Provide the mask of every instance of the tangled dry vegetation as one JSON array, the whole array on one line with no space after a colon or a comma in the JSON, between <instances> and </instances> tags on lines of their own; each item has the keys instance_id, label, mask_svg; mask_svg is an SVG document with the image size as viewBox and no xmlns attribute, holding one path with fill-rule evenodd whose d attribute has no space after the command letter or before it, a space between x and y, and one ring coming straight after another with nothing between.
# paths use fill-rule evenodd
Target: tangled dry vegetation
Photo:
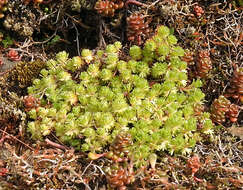
<instances>
[{"instance_id":1,"label":"tangled dry vegetation","mask_svg":"<svg viewBox=\"0 0 243 190\"><path fill-rule=\"evenodd\" d=\"M243 185L243 114L242 110L243 92L243 0L220 1L186 0L175 1L171 0L73 0L69 1L59 0L0 0L0 189L139 189L241 189ZM91 154L76 150L70 146L61 142L52 131L43 141L35 141L31 139L31 135L27 130L27 123L30 119L26 112L33 108L37 108L41 103L35 99L27 96L27 87L31 86L34 79L40 77L39 72L46 67L45 62L55 57L57 53L64 50L69 53L70 57L77 56L82 57L82 49L93 49L92 56L96 53L117 41L121 42L123 46L118 55L128 61L129 48L135 45L143 47L144 43L155 34L156 28L162 24L170 28L170 33L178 39L178 44L185 49L185 55L181 59L187 63L187 83L191 84L193 80L199 79L203 82L201 89L205 95L205 101L196 109L194 113L209 112L214 125L214 133L210 135L205 134L188 155L172 154L166 151L159 151L151 154L145 165L136 169L132 161L112 159L101 153ZM119 135L104 152L112 151L125 150L130 142L130 136ZM82 69L76 73L72 71L72 79L76 81ZM87 56L88 64L93 64L91 57ZM199 123L196 130L203 128Z\"/></svg>"}]
</instances>

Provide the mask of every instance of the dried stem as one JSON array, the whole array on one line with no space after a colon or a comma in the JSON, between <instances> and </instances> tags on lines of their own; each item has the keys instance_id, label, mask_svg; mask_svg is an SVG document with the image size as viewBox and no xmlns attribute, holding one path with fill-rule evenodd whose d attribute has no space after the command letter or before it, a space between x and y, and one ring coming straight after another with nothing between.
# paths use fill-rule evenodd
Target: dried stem
<instances>
[{"instance_id":1,"label":"dried stem","mask_svg":"<svg viewBox=\"0 0 243 190\"><path fill-rule=\"evenodd\" d=\"M68 148L64 146L59 144L52 141L47 138L46 137L45 142L49 145L50 145L59 149L66 150L68 150Z\"/></svg>"},{"instance_id":2,"label":"dried stem","mask_svg":"<svg viewBox=\"0 0 243 190\"><path fill-rule=\"evenodd\" d=\"M135 5L147 7L148 5L135 0L127 0L125 4L126 7L128 7L128 4L135 4Z\"/></svg>"},{"instance_id":3,"label":"dried stem","mask_svg":"<svg viewBox=\"0 0 243 190\"><path fill-rule=\"evenodd\" d=\"M10 137L16 140L27 147L33 151L34 151L34 149L25 143L14 136L8 133L1 129L0 130L0 131L6 134Z\"/></svg>"}]
</instances>

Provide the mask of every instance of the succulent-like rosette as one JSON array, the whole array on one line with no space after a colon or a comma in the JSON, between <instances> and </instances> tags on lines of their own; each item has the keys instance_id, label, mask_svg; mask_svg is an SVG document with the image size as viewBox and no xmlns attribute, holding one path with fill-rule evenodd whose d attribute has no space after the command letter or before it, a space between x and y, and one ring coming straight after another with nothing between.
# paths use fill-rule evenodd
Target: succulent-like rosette
<instances>
[{"instance_id":1,"label":"succulent-like rosette","mask_svg":"<svg viewBox=\"0 0 243 190\"><path fill-rule=\"evenodd\" d=\"M176 45L177 40L167 27L161 25L154 36L145 43L144 47L132 46L126 59L121 58L121 43L117 42L107 46L105 50L93 51L83 49L81 57L69 58L65 52L58 53L56 60L48 60L46 69L41 71L43 78L34 80L33 86L29 87L29 94L40 101L39 107L29 112L32 121L29 122L28 128L34 139L40 139L54 131L60 140L86 152L91 152L91 155L107 152L106 156L117 161L132 157L134 164L138 166L144 164L152 152L167 150L172 153L189 153L200 138L200 133L212 133L213 126L209 113L203 112L199 114L198 110L203 104L204 95L200 89L202 84L200 80L194 81L189 85L187 81L187 63L181 60L185 50ZM196 126L200 125L200 129Z\"/></svg>"}]
</instances>

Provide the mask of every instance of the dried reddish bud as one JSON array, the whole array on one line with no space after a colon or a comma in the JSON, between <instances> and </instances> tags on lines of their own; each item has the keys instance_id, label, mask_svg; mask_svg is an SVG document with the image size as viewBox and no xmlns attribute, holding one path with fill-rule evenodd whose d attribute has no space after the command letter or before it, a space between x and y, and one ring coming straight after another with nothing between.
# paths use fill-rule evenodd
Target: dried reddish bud
<instances>
[{"instance_id":1,"label":"dried reddish bud","mask_svg":"<svg viewBox=\"0 0 243 190\"><path fill-rule=\"evenodd\" d=\"M198 56L196 66L197 70L197 73L199 77L203 78L207 77L208 73L212 70L212 63L210 57L210 55L209 51L205 50L200 50Z\"/></svg>"},{"instance_id":2,"label":"dried reddish bud","mask_svg":"<svg viewBox=\"0 0 243 190\"><path fill-rule=\"evenodd\" d=\"M230 105L230 101L226 98L223 96L221 96L217 99L215 99L211 107L211 118L213 122L218 123L220 124L225 122L225 115L229 110Z\"/></svg>"},{"instance_id":3,"label":"dried reddish bud","mask_svg":"<svg viewBox=\"0 0 243 190\"><path fill-rule=\"evenodd\" d=\"M243 69L241 68L236 70L235 70L233 75L233 79L232 77L230 84L230 88L227 91L228 94L225 96L229 96L233 98L238 99L243 103Z\"/></svg>"},{"instance_id":4,"label":"dried reddish bud","mask_svg":"<svg viewBox=\"0 0 243 190\"><path fill-rule=\"evenodd\" d=\"M150 83L149 81L149 86L151 87L158 82L154 81L151 81Z\"/></svg>"},{"instance_id":5,"label":"dried reddish bud","mask_svg":"<svg viewBox=\"0 0 243 190\"><path fill-rule=\"evenodd\" d=\"M124 7L124 3L123 0L113 0L113 2L117 5L117 9L122 9Z\"/></svg>"},{"instance_id":6,"label":"dried reddish bud","mask_svg":"<svg viewBox=\"0 0 243 190\"><path fill-rule=\"evenodd\" d=\"M127 18L127 37L129 41L133 41L135 44L140 45L142 44L145 39L147 39L151 31L149 27L150 21L151 23L151 18L147 19L147 21L145 21L145 16L141 14L135 13L131 15L131 16Z\"/></svg>"},{"instance_id":7,"label":"dried reddish bud","mask_svg":"<svg viewBox=\"0 0 243 190\"><path fill-rule=\"evenodd\" d=\"M196 15L196 16L200 17L204 12L204 10L202 9L203 8L197 5L195 6L194 7L194 11Z\"/></svg>"},{"instance_id":8,"label":"dried reddish bud","mask_svg":"<svg viewBox=\"0 0 243 190\"><path fill-rule=\"evenodd\" d=\"M192 34L192 38L193 36L195 40L198 41L199 41L204 38L204 34L203 33L195 32Z\"/></svg>"},{"instance_id":9,"label":"dried reddish bud","mask_svg":"<svg viewBox=\"0 0 243 190\"><path fill-rule=\"evenodd\" d=\"M21 59L21 57L19 56L17 51L13 49L12 49L7 53L7 57L12 61L20 61Z\"/></svg>"},{"instance_id":10,"label":"dried reddish bud","mask_svg":"<svg viewBox=\"0 0 243 190\"><path fill-rule=\"evenodd\" d=\"M4 64L2 58L0 58L0 67Z\"/></svg>"},{"instance_id":11,"label":"dried reddish bud","mask_svg":"<svg viewBox=\"0 0 243 190\"><path fill-rule=\"evenodd\" d=\"M231 104L229 107L229 110L226 114L226 115L230 120L232 122L236 122L239 114L239 106L235 104Z\"/></svg>"},{"instance_id":12,"label":"dried reddish bud","mask_svg":"<svg viewBox=\"0 0 243 190\"><path fill-rule=\"evenodd\" d=\"M34 97L30 95L26 96L25 96L23 101L24 103L24 104L26 111L30 111L31 109L36 108L38 107L40 103L39 100Z\"/></svg>"},{"instance_id":13,"label":"dried reddish bud","mask_svg":"<svg viewBox=\"0 0 243 190\"><path fill-rule=\"evenodd\" d=\"M6 168L0 168L0 176L4 176L8 173L8 169Z\"/></svg>"},{"instance_id":14,"label":"dried reddish bud","mask_svg":"<svg viewBox=\"0 0 243 190\"><path fill-rule=\"evenodd\" d=\"M194 174L198 171L201 166L200 160L198 156L196 155L194 155L194 156L190 158L187 162L187 166L190 168L191 168L192 175L194 176Z\"/></svg>"},{"instance_id":15,"label":"dried reddish bud","mask_svg":"<svg viewBox=\"0 0 243 190\"><path fill-rule=\"evenodd\" d=\"M113 17L115 12L117 9L121 9L124 5L124 4L122 0L100 0L96 2L95 7L95 8L99 14L106 16L110 16Z\"/></svg>"}]
</instances>

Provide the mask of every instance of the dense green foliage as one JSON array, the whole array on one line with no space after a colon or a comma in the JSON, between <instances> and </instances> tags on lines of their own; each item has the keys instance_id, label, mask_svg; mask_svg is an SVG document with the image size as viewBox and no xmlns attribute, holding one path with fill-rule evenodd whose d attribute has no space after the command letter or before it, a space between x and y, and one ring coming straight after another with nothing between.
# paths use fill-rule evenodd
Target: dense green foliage
<instances>
[{"instance_id":1,"label":"dense green foliage","mask_svg":"<svg viewBox=\"0 0 243 190\"><path fill-rule=\"evenodd\" d=\"M107 46L105 50L100 50L95 53L86 49L82 51L81 57L68 58L67 53L63 52L58 53L55 60L48 60L47 68L41 71L42 79L35 79L32 86L28 88L29 94L41 100L41 105L36 109L29 110L29 117L33 120L28 123L28 129L34 139L41 139L52 132L62 141L84 151L99 153L106 151L106 147L111 144L117 135L121 133L129 133L132 137L132 142L129 148L130 153L135 161L146 160L151 153L156 151L167 150L172 153L187 153L200 138L200 133L211 133L213 126L208 113L196 113L195 108L202 103L204 95L199 88L202 84L199 80L187 85L187 64L179 59L184 55L184 50L176 45L177 39L166 26L160 26L155 35L145 43L144 48L133 45L130 49L130 56L123 61L120 57L122 45L118 42Z\"/></svg>"}]
</instances>

